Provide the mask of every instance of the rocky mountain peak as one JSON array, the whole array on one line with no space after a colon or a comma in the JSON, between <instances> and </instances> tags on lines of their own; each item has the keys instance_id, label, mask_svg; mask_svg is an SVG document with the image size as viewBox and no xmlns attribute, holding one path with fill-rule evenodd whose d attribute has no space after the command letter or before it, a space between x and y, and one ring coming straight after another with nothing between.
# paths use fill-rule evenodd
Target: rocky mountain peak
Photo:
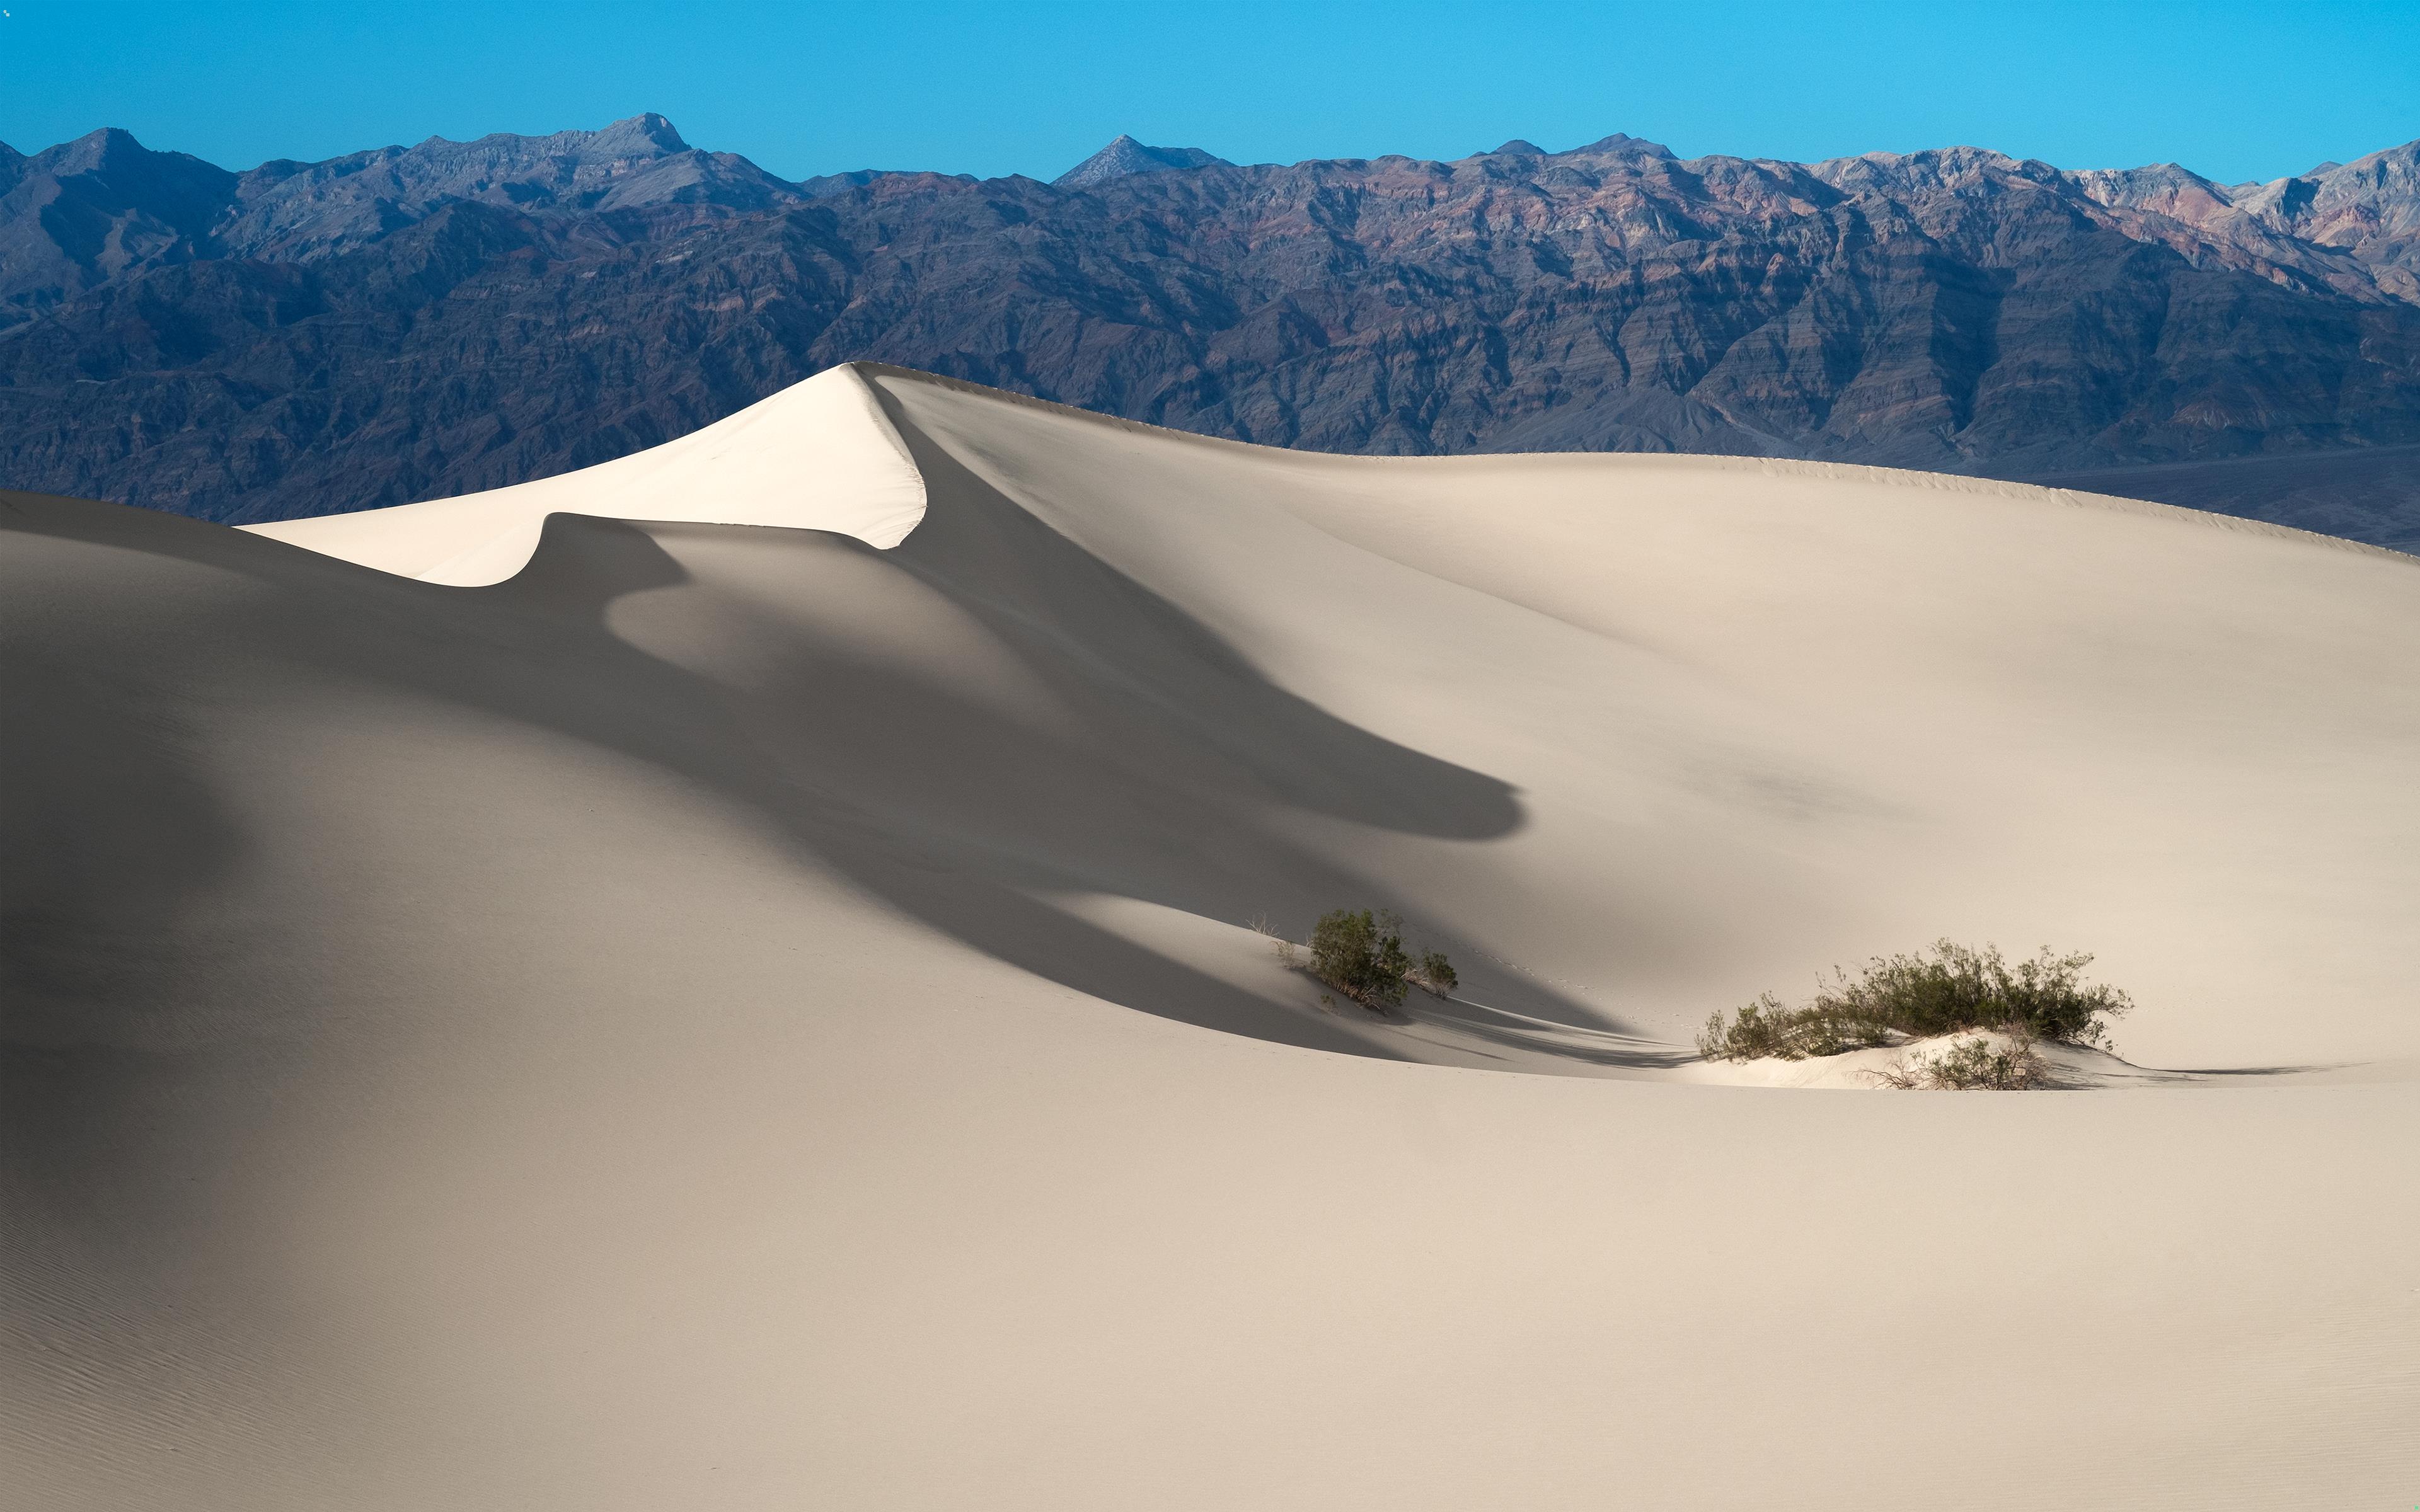
<instances>
[{"instance_id":1,"label":"rocky mountain peak","mask_svg":"<svg viewBox=\"0 0 2420 1512\"><path fill-rule=\"evenodd\" d=\"M2128 169L2078 171L2070 176L2091 200L2107 207L2149 209L2192 224L2204 224L2226 210L2234 204L2235 192L2172 162Z\"/></svg>"},{"instance_id":2,"label":"rocky mountain peak","mask_svg":"<svg viewBox=\"0 0 2420 1512\"><path fill-rule=\"evenodd\" d=\"M479 163L512 172L538 171L544 165L564 163L600 164L659 160L695 152L663 116L649 113L613 122L597 131L569 130L537 137L499 131L461 143L435 135L408 149L387 148L387 154L442 172L452 172L463 164Z\"/></svg>"},{"instance_id":3,"label":"rocky mountain peak","mask_svg":"<svg viewBox=\"0 0 2420 1512\"><path fill-rule=\"evenodd\" d=\"M207 253L209 227L222 211L237 181L236 176L186 154L152 152L129 133L106 128L27 158L11 152L0 162L0 322L44 309L83 290L150 267L190 260Z\"/></svg>"},{"instance_id":4,"label":"rocky mountain peak","mask_svg":"<svg viewBox=\"0 0 2420 1512\"><path fill-rule=\"evenodd\" d=\"M46 170L62 175L104 170L112 165L139 160L151 155L130 132L118 128L101 128L83 136L54 147L38 155Z\"/></svg>"},{"instance_id":5,"label":"rocky mountain peak","mask_svg":"<svg viewBox=\"0 0 2420 1512\"><path fill-rule=\"evenodd\" d=\"M586 147L586 155L600 158L636 158L656 157L692 150L671 122L660 115L651 112L614 122L592 134Z\"/></svg>"},{"instance_id":6,"label":"rocky mountain peak","mask_svg":"<svg viewBox=\"0 0 2420 1512\"><path fill-rule=\"evenodd\" d=\"M1574 150L1571 155L1637 155L1669 159L1675 157L1670 148L1661 144L1618 131Z\"/></svg>"},{"instance_id":7,"label":"rocky mountain peak","mask_svg":"<svg viewBox=\"0 0 2420 1512\"><path fill-rule=\"evenodd\" d=\"M1234 165L1198 147L1153 147L1123 133L1095 153L1052 181L1055 188L1081 189L1138 174Z\"/></svg>"},{"instance_id":8,"label":"rocky mountain peak","mask_svg":"<svg viewBox=\"0 0 2420 1512\"><path fill-rule=\"evenodd\" d=\"M358 248L455 202L480 202L531 216L680 206L701 214L716 210L759 210L803 198L802 192L735 154L702 151L688 145L666 116L649 112L592 131L568 131L537 137L498 132L462 143L435 136L409 148L390 147L312 164L270 163L244 177L238 208L219 231L224 242L248 252L301 259Z\"/></svg>"},{"instance_id":9,"label":"rocky mountain peak","mask_svg":"<svg viewBox=\"0 0 2420 1512\"><path fill-rule=\"evenodd\" d=\"M109 180L117 192L139 197L147 193L163 193L184 203L231 189L237 176L184 153L156 152L143 146L132 133L118 128L103 128L21 161L27 173L54 178L94 177Z\"/></svg>"}]
</instances>

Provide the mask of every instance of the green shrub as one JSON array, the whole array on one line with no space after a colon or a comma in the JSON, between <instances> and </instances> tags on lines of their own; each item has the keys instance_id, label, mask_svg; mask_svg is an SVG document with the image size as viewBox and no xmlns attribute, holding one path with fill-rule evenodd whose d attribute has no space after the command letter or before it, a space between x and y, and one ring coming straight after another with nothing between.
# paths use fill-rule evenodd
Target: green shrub
<instances>
[{"instance_id":1,"label":"green shrub","mask_svg":"<svg viewBox=\"0 0 2420 1512\"><path fill-rule=\"evenodd\" d=\"M1980 1037L1960 1042L1944 1055L1927 1063L1922 1073L1931 1089L2028 1089L2042 1084L2045 1069L2030 1039L2017 1037L2001 1044Z\"/></svg>"},{"instance_id":2,"label":"green shrub","mask_svg":"<svg viewBox=\"0 0 2420 1512\"><path fill-rule=\"evenodd\" d=\"M1976 1029L2004 1029L2032 1040L2103 1047L2109 1043L2106 1021L2125 1014L2133 1005L2117 988L2083 982L2082 970L2093 958L2086 953L2057 956L2045 949L2038 958L2010 965L1992 945L1976 950L1943 939L1930 952L1874 959L1855 980L1839 969L1807 1006L1792 1009L1768 993L1732 1014L1714 1013L1699 1037L1699 1051L1709 1058L1741 1060L1770 1057L1794 1060L1892 1042L1894 1036L1927 1038Z\"/></svg>"},{"instance_id":3,"label":"green shrub","mask_svg":"<svg viewBox=\"0 0 2420 1512\"><path fill-rule=\"evenodd\" d=\"M1405 979L1412 963L1402 943L1400 918L1389 911L1339 910L1324 915L1316 924L1310 944L1313 974L1364 1006L1378 1009L1399 1005L1405 996Z\"/></svg>"},{"instance_id":4,"label":"green shrub","mask_svg":"<svg viewBox=\"0 0 2420 1512\"><path fill-rule=\"evenodd\" d=\"M2030 1090L2049 1084L2048 1068L2039 1056L2032 1036L2017 1031L1997 1041L1982 1036L1956 1041L1935 1057L1908 1057L1890 1067L1868 1073L1881 1086L1902 1090Z\"/></svg>"},{"instance_id":5,"label":"green shrub","mask_svg":"<svg viewBox=\"0 0 2420 1512\"><path fill-rule=\"evenodd\" d=\"M1447 997L1458 985L1458 977L1444 952L1434 950L1422 952L1418 962L1406 974L1409 980L1437 997Z\"/></svg>"},{"instance_id":6,"label":"green shrub","mask_svg":"<svg viewBox=\"0 0 2420 1512\"><path fill-rule=\"evenodd\" d=\"M1307 946L1299 946L1279 934L1264 915L1254 917L1248 927L1271 938L1278 958L1289 969L1302 969L1364 1007L1380 1011L1403 1004L1408 985L1418 985L1437 997L1448 996L1458 985L1458 977L1445 952L1426 949L1415 957L1404 945L1402 918L1390 910L1336 910L1320 918ZM1323 995L1322 1005L1333 1009L1333 999Z\"/></svg>"},{"instance_id":7,"label":"green shrub","mask_svg":"<svg viewBox=\"0 0 2420 1512\"><path fill-rule=\"evenodd\" d=\"M1834 1055L1890 1041L1891 1026L1823 1001L1793 1011L1768 992L1730 1017L1717 1011L1699 1036L1699 1050L1709 1058L1739 1060L1768 1057L1793 1059Z\"/></svg>"}]
</instances>

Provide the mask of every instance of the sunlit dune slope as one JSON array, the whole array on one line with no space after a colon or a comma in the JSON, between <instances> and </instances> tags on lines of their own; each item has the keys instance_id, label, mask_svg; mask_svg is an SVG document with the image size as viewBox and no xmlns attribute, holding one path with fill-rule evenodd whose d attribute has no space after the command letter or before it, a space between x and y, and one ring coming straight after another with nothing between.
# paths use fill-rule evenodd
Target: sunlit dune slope
<instances>
[{"instance_id":1,"label":"sunlit dune slope","mask_svg":"<svg viewBox=\"0 0 2420 1512\"><path fill-rule=\"evenodd\" d=\"M484 493L380 509L248 526L250 532L393 573L440 583L475 587L499 582L520 572L537 548L545 517L558 511L614 518L763 525L834 532L883 548L895 546L920 520L925 504L922 480L857 368L838 368L664 445L581 471Z\"/></svg>"}]
</instances>

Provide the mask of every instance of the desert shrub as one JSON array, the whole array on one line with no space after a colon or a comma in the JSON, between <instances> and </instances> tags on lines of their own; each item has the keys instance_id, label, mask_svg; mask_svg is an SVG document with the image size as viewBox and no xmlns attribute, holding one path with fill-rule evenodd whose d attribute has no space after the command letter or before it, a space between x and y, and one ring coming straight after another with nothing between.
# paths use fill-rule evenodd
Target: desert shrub
<instances>
[{"instance_id":1,"label":"desert shrub","mask_svg":"<svg viewBox=\"0 0 2420 1512\"><path fill-rule=\"evenodd\" d=\"M2035 1039L2022 1032L2013 1032L1997 1041L1982 1035L1954 1042L1941 1054L1932 1057L1906 1057L1892 1066L1868 1073L1878 1085L1902 1090L2016 1090L2036 1088L2049 1084L2048 1068L2037 1052Z\"/></svg>"},{"instance_id":2,"label":"desert shrub","mask_svg":"<svg viewBox=\"0 0 2420 1512\"><path fill-rule=\"evenodd\" d=\"M1994 946L1976 949L1938 941L1929 958L1922 953L1873 960L1855 982L1838 973L1834 986L1816 1001L1850 1017L1872 1019L1919 1038L1975 1028L2020 1026L2035 1038L2082 1045L2105 1045L2108 1037L2105 1021L2131 1011L2131 999L2113 987L2084 983L2081 970L2094 959L2088 952L2057 956L2045 948L2036 959L2008 964Z\"/></svg>"},{"instance_id":3,"label":"desert shrub","mask_svg":"<svg viewBox=\"0 0 2420 1512\"><path fill-rule=\"evenodd\" d=\"M1769 992L1730 1015L1716 1011L1698 1037L1700 1053L1709 1058L1740 1060L1769 1057L1794 1059L1828 1056L1890 1042L1892 1030L1889 1025L1822 1001L1792 1010Z\"/></svg>"},{"instance_id":4,"label":"desert shrub","mask_svg":"<svg viewBox=\"0 0 2420 1512\"><path fill-rule=\"evenodd\" d=\"M2028 1089L2043 1084L2046 1069L2028 1037L2016 1036L1999 1043L1980 1037L1962 1041L1925 1065L1924 1075L1930 1088L1947 1090L1978 1089Z\"/></svg>"},{"instance_id":5,"label":"desert shrub","mask_svg":"<svg viewBox=\"0 0 2420 1512\"><path fill-rule=\"evenodd\" d=\"M1298 945L1279 933L1264 913L1249 921L1249 927L1271 939L1280 961L1289 969L1302 969L1362 1006L1380 1011L1403 1004L1408 985L1418 985L1436 996L1448 996L1458 985L1458 976L1445 952L1429 949L1415 956L1404 944L1402 918L1390 910L1338 910L1326 914L1318 921L1307 945ZM1332 1009L1334 1000L1323 995L1322 1004Z\"/></svg>"},{"instance_id":6,"label":"desert shrub","mask_svg":"<svg viewBox=\"0 0 2420 1512\"><path fill-rule=\"evenodd\" d=\"M1405 995L1405 980L1412 963L1402 943L1400 918L1389 911L1336 910L1324 915L1316 923L1310 944L1312 972L1323 980L1368 1008L1399 1006Z\"/></svg>"},{"instance_id":7,"label":"desert shrub","mask_svg":"<svg viewBox=\"0 0 2420 1512\"><path fill-rule=\"evenodd\" d=\"M1809 1003L1793 1010L1768 993L1731 1015L1716 1011L1699 1037L1699 1051L1709 1058L1739 1060L1773 1057L1794 1060L1887 1043L1896 1036L1927 1038L1977 1029L2005 1029L2024 1039L2104 1047L2108 1044L2107 1021L2130 1011L2133 1002L2118 989L2082 980L2090 954L2055 955L2045 948L2036 959L2010 964L1993 945L1977 949L1942 940L1928 952L1874 959L1855 980L1838 969Z\"/></svg>"},{"instance_id":8,"label":"desert shrub","mask_svg":"<svg viewBox=\"0 0 2420 1512\"><path fill-rule=\"evenodd\" d=\"M1717 1010L1697 1038L1700 1055L1709 1059L1800 1058L1787 1053L1793 1012L1769 992L1738 1010L1735 1016Z\"/></svg>"}]
</instances>

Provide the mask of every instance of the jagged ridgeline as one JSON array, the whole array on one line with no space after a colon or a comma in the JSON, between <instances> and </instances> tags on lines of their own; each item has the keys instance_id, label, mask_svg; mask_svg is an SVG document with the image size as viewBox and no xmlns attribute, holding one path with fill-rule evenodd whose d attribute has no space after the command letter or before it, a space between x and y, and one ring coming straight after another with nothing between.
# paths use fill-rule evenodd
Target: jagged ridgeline
<instances>
[{"instance_id":1,"label":"jagged ridgeline","mask_svg":"<svg viewBox=\"0 0 2420 1512\"><path fill-rule=\"evenodd\" d=\"M2079 173L1970 148L1798 163L1676 155L1623 134L1558 153L1521 140L1451 162L1397 157L1251 166L1122 137L1053 183L871 169L790 182L733 153L701 150L653 114L592 131L429 142L236 173L107 131L27 157L0 147L0 484L245 521L356 509L499 486L612 458L689 432L843 360L879 359L1202 433L1304 448L1393 454L1599 449L1777 455L2041 479L2250 514L2385 544L2420 542L2420 143L2267 184L2219 184L2175 166Z\"/></svg>"}]
</instances>

